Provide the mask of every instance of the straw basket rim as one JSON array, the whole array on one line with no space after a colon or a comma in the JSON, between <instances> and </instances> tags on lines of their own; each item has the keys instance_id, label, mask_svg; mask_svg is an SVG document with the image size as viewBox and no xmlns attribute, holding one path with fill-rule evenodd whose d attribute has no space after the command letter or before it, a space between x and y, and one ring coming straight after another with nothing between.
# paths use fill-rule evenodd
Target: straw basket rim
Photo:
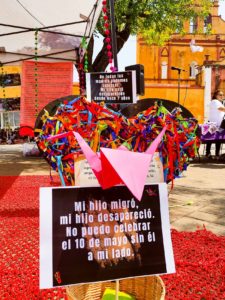
<instances>
[{"instance_id":1,"label":"straw basket rim","mask_svg":"<svg viewBox=\"0 0 225 300\"><path fill-rule=\"evenodd\" d=\"M119 279L119 290L135 296L137 300L164 300L166 294L165 285L162 279L158 274L153 276L134 277L123 279ZM68 300L101 300L102 295L106 288L110 288L115 289L115 281L106 281L102 282L92 283L75 285L66 287L66 291Z\"/></svg>"}]
</instances>

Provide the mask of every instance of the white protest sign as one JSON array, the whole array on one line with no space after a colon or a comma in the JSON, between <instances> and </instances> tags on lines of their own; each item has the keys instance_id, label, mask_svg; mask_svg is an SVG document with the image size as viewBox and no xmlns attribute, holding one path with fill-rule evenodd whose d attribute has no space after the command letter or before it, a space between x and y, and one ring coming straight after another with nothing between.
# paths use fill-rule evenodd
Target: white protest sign
<instances>
[{"instance_id":1,"label":"white protest sign","mask_svg":"<svg viewBox=\"0 0 225 300\"><path fill-rule=\"evenodd\" d=\"M72 187L40 188L40 288L47 288L75 284L119 279L124 278L169 273L175 272L174 260L171 240L167 193L167 187L165 183L145 185L141 201L137 201L126 186L116 186L103 191L100 187Z\"/></svg>"}]
</instances>

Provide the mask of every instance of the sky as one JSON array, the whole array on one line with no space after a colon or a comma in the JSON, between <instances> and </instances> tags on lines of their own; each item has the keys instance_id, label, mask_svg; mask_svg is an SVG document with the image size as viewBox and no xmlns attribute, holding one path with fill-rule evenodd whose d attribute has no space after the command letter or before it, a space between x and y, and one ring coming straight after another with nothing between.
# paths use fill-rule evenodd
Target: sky
<instances>
[{"instance_id":1,"label":"sky","mask_svg":"<svg viewBox=\"0 0 225 300\"><path fill-rule=\"evenodd\" d=\"M219 1L219 5L220 5L219 9L219 13L225 21L225 1L223 0L224 1Z\"/></svg>"}]
</instances>

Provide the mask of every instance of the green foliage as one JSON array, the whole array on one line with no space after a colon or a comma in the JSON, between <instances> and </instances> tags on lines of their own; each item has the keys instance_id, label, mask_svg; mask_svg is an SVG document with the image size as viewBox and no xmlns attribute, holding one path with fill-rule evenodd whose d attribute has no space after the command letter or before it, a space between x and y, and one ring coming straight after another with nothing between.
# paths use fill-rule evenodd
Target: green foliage
<instances>
[{"instance_id":1,"label":"green foliage","mask_svg":"<svg viewBox=\"0 0 225 300\"><path fill-rule=\"evenodd\" d=\"M131 34L141 34L148 43L163 44L174 32L183 33L183 25L186 20L190 20L191 17L197 17L203 18L207 15L212 4L212 0L115 0L115 15L118 33L128 28ZM98 29L102 34L102 18L98 25Z\"/></svg>"},{"instance_id":2,"label":"green foliage","mask_svg":"<svg viewBox=\"0 0 225 300\"><path fill-rule=\"evenodd\" d=\"M185 34L184 27L184 22L197 17L203 19L208 16L213 2L212 0L115 0L115 7L114 5L115 12L116 29L117 45L117 51L118 53L128 39L130 35L141 35L147 43L152 44L163 45L174 33ZM105 70L108 64L108 60L106 56L106 51L107 51L105 43L92 64L92 68L95 72ZM104 23L103 16L101 16L97 25L97 31L101 33L104 37ZM89 43L89 47L88 52L92 57L94 42ZM209 25L207 29L204 33L207 34L210 29Z\"/></svg>"}]
</instances>

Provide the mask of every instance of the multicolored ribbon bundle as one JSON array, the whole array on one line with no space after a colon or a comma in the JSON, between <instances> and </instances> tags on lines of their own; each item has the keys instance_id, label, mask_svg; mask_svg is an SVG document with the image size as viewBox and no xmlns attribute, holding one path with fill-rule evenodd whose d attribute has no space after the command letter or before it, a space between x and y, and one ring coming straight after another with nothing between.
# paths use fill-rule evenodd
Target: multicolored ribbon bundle
<instances>
[{"instance_id":1,"label":"multicolored ribbon bundle","mask_svg":"<svg viewBox=\"0 0 225 300\"><path fill-rule=\"evenodd\" d=\"M37 145L52 168L58 172L63 185L74 185L74 159L82 153L78 143L74 136L73 131L78 132L87 142L94 152L98 152L101 147L116 149L121 145L125 146L131 151L144 152L161 131L164 126L167 125L167 130L158 149L163 164L164 172L164 178L166 182L170 181L180 176L181 172L186 169L190 159L196 157L200 142L197 132L198 125L195 119L187 119L183 118L179 109L174 110L171 114L164 106L156 104L144 111L131 118L127 118L120 113L112 110L103 105L96 104L95 102L87 102L83 97L78 97L70 101L64 101L58 108L54 116L50 116L46 110L42 117L43 127L35 131L39 133L37 137Z\"/></svg>"}]
</instances>

